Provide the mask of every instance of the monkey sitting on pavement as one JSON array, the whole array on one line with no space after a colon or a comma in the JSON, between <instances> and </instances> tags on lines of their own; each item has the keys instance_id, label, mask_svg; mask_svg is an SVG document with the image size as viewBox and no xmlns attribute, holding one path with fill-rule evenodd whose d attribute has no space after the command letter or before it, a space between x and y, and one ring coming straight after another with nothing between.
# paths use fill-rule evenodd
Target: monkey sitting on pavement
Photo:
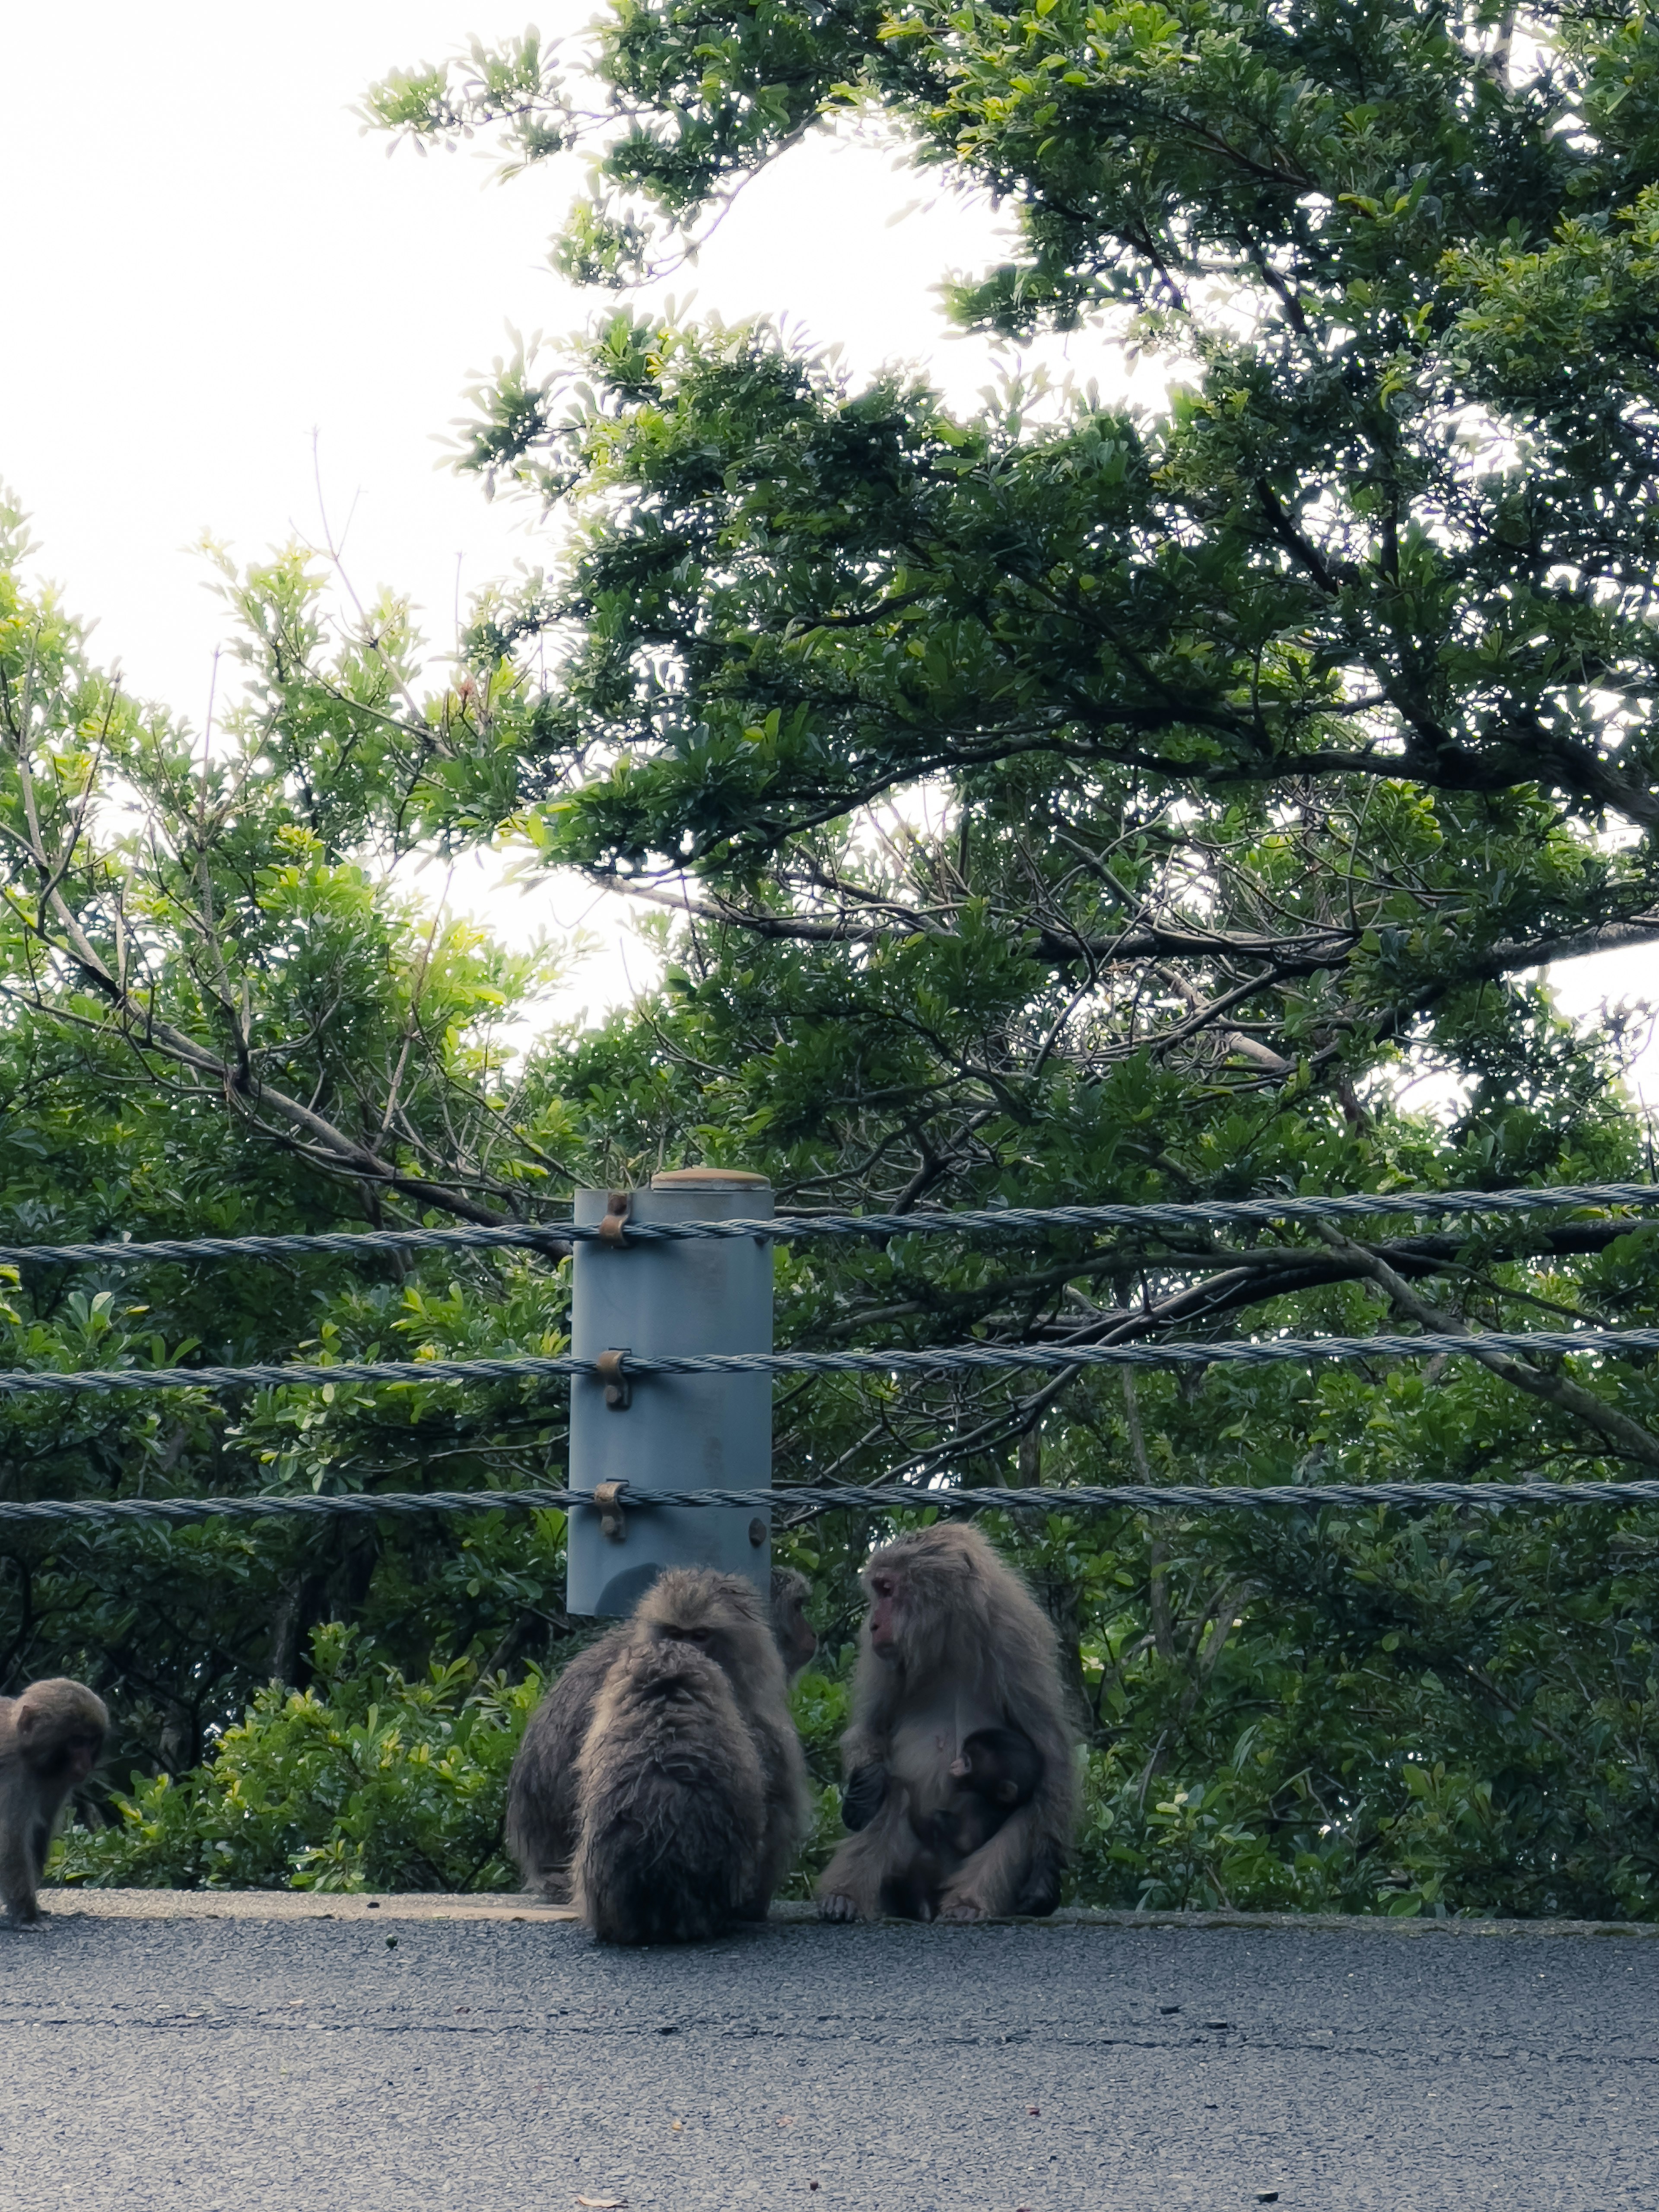
<instances>
[{"instance_id":1,"label":"monkey sitting on pavement","mask_svg":"<svg viewBox=\"0 0 1659 2212\"><path fill-rule=\"evenodd\" d=\"M86 1686L64 1677L33 1682L15 1698L0 1699L0 1897L14 1925L34 1925L40 1917L36 1893L44 1875L53 1823L65 1798L89 1777L101 1755L110 1721L104 1703Z\"/></svg>"},{"instance_id":2,"label":"monkey sitting on pavement","mask_svg":"<svg viewBox=\"0 0 1659 2212\"><path fill-rule=\"evenodd\" d=\"M1029 1738L1015 1728L993 1727L975 1730L964 1739L958 1756L947 1771L958 1784L945 1805L918 1828L918 1833L933 1848L965 1859L991 1838L1014 1808L1030 1803L1043 1776L1043 1761Z\"/></svg>"},{"instance_id":3,"label":"monkey sitting on pavement","mask_svg":"<svg viewBox=\"0 0 1659 2212\"><path fill-rule=\"evenodd\" d=\"M821 1915L834 1921L875 1917L909 1888L917 1862L930 1854L915 1824L949 1810L957 1780L950 1771L966 1736L988 1729L1012 1729L1033 1747L1040 1769L1030 1801L1010 1808L986 1839L943 1871L936 1911L943 1921L972 1921L1007 1914L1046 1914L1055 1910L1077 1813L1077 1777L1053 1628L1023 1583L977 1529L944 1522L901 1537L872 1554L863 1573L871 1603L861 1637L850 1725L842 1741L848 1833L817 1884Z\"/></svg>"},{"instance_id":4,"label":"monkey sitting on pavement","mask_svg":"<svg viewBox=\"0 0 1659 2212\"><path fill-rule=\"evenodd\" d=\"M527 1888L562 1905L570 1899L570 1864L576 1848L579 1824L576 1763L589 1731L599 1690L632 1625L622 1622L568 1662L530 1718L511 1772L507 1818L507 1842ZM811 1589L804 1575L781 1567L771 1574L769 1615L772 1636L791 1681L816 1654L817 1638L804 1610Z\"/></svg>"},{"instance_id":5,"label":"monkey sitting on pavement","mask_svg":"<svg viewBox=\"0 0 1659 2212\"><path fill-rule=\"evenodd\" d=\"M716 1935L737 1921L763 1919L811 1818L804 1756L787 1708L786 1673L757 1592L745 1578L705 1570L672 1569L661 1575L638 1605L600 1685L574 1773L578 1830L573 1870L573 1900L599 1941L626 1944L692 1942Z\"/></svg>"}]
</instances>

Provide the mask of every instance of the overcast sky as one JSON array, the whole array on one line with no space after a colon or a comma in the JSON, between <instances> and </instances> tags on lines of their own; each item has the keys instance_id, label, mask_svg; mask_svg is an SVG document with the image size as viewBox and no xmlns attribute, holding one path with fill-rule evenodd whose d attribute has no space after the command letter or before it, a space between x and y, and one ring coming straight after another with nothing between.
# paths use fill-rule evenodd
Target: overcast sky
<instances>
[{"instance_id":1,"label":"overcast sky","mask_svg":"<svg viewBox=\"0 0 1659 2212\"><path fill-rule=\"evenodd\" d=\"M463 409L465 391L510 343L507 330L569 331L606 304L566 287L548 269L545 248L580 173L572 164L497 185L489 148L423 159L362 129L352 110L377 76L520 27L519 14L482 12L477 0L294 0L270 10L179 0L162 10L61 0L57 6L0 12L0 78L8 91L0 149L0 201L9 211L0 385L0 477L33 517L38 574L53 578L132 688L200 724L225 622L195 546L208 532L246 561L292 538L320 541L324 504L360 593L386 583L411 594L439 650L471 590L544 554L532 514L448 472L437 441ZM781 313L863 374L891 359L923 362L956 399L968 400L996 366L990 348L947 335L932 290L942 275L997 258L997 226L989 209L927 191L877 146L810 141L747 191L675 295L728 318ZM1648 985L1645 955L1557 969L1561 1003L1575 1013ZM517 933L531 918L566 927L592 902L568 892L490 908ZM1096 337L1054 350L1075 374L1119 385L1122 371ZM595 11L591 0L561 0L538 16L545 35L578 30ZM596 963L586 996L601 1001L624 987L616 949ZM1641 1083L1659 1103L1659 1056L1650 1051Z\"/></svg>"},{"instance_id":2,"label":"overcast sky","mask_svg":"<svg viewBox=\"0 0 1659 2212\"><path fill-rule=\"evenodd\" d=\"M541 551L534 515L448 471L438 441L463 410L465 388L522 332L574 331L611 301L565 285L547 266L546 246L583 172L574 161L498 185L499 155L482 143L427 157L362 128L352 110L374 77L519 26L476 14L477 0L292 0L276 10L189 3L154 10L68 3L0 13L0 76L9 89L0 174L8 209L7 343L0 349L0 472L33 517L43 568L99 626L99 647L139 690L199 718L222 619L193 547L206 530L248 558L292 536L320 536L313 445L331 521L351 520L347 556L360 590L383 581L414 592L437 644L448 643L459 595ZM988 374L987 348L946 340L931 289L949 265L979 263L994 248L991 217L951 199L889 225L920 188L874 148L811 144L744 196L701 262L669 289L728 318L779 310L862 368L927 356L965 397ZM544 33L580 29L593 0L569 0L541 16Z\"/></svg>"}]
</instances>

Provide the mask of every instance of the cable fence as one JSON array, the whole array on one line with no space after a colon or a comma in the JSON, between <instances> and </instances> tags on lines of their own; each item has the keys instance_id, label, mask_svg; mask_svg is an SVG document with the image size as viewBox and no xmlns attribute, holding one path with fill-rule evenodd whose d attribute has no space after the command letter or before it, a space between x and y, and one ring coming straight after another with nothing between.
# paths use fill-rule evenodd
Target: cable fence
<instances>
[{"instance_id":1,"label":"cable fence","mask_svg":"<svg viewBox=\"0 0 1659 2212\"><path fill-rule=\"evenodd\" d=\"M1582 1327L1509 1332L1019 1344L977 1342L915 1349L640 1354L617 1348L596 1358L560 1355L0 1371L0 1400L109 1394L447 1384L558 1383L589 1377L613 1392L653 1378L762 1376L915 1377L1220 1367L1431 1358L1632 1359L1659 1354L1659 1329ZM1624 1183L1483 1191L1261 1198L1188 1204L981 1209L953 1212L801 1216L674 1222L629 1220L623 1207L602 1224L567 1223L0 1248L0 1263L23 1266L278 1260L318 1253L343 1255L536 1247L564 1253L573 1243L682 1243L701 1238L891 1237L1133 1229L1172 1231L1218 1224L1234 1227L1405 1217L1526 1217L1558 1210L1659 1209L1659 1185ZM1659 1481L1445 1483L1425 1480L1368 1485L1131 1486L1027 1490L897 1486L628 1492L630 1511L666 1506L777 1510L796 1518L842 1510L1045 1510L1324 1509L1464 1504L1490 1509L1591 1504L1623 1508L1659 1503ZM592 1490L0 1501L0 1523L105 1523L526 1511L591 1504Z\"/></svg>"},{"instance_id":2,"label":"cable fence","mask_svg":"<svg viewBox=\"0 0 1659 2212\"><path fill-rule=\"evenodd\" d=\"M817 1238L891 1239L921 1235L1038 1234L1058 1230L1144 1229L1180 1231L1211 1224L1259 1227L1276 1223L1468 1216L1515 1217L1559 1210L1659 1207L1659 1186L1644 1183L1437 1193L1277 1197L1237 1200L854 1214L791 1215L673 1223L616 1220L605 1224L548 1223L485 1226L0 1247L0 1265L137 1265L218 1260L276 1261L323 1253L350 1256L454 1250L549 1248L559 1252L576 1243L627 1244L755 1237L791 1242Z\"/></svg>"},{"instance_id":3,"label":"cable fence","mask_svg":"<svg viewBox=\"0 0 1659 2212\"><path fill-rule=\"evenodd\" d=\"M1171 1340L1157 1343L1020 1345L977 1344L910 1350L639 1355L618 1352L599 1360L568 1355L367 1362L258 1364L250 1365L0 1371L0 1396L204 1389L568 1380L580 1376L613 1385L660 1376L805 1375L924 1376L957 1372L1050 1372L1073 1368L1246 1367L1318 1360L1457 1357L1591 1355L1618 1358L1659 1352L1659 1328L1585 1329L1250 1340Z\"/></svg>"},{"instance_id":4,"label":"cable fence","mask_svg":"<svg viewBox=\"0 0 1659 2212\"><path fill-rule=\"evenodd\" d=\"M1594 1505L1619 1510L1659 1504L1659 1480L1582 1484L1535 1480L1514 1483L1395 1482L1250 1486L1135 1484L1035 1489L968 1488L958 1486L789 1486L781 1490L632 1491L623 1486L606 1510L628 1513L665 1508L721 1509L775 1513L794 1522L842 1510L882 1513L934 1509L948 1514L998 1511L1062 1513L1143 1510L1421 1509L1450 1504L1491 1510ZM415 1519L419 1516L593 1508L591 1492L540 1488L493 1492L320 1495L299 1493L205 1498L0 1501L0 1524L128 1524L153 1522L182 1526L208 1521Z\"/></svg>"}]
</instances>

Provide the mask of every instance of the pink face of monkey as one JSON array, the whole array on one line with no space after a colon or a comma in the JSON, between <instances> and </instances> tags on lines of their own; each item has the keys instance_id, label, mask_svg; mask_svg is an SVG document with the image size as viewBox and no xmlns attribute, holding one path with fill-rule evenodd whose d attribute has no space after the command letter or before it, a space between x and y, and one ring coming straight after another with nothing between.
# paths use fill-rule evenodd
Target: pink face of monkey
<instances>
[{"instance_id":1,"label":"pink face of monkey","mask_svg":"<svg viewBox=\"0 0 1659 2212\"><path fill-rule=\"evenodd\" d=\"M890 1663L898 1658L902 1639L903 1588L902 1577L888 1570L878 1570L870 1576L868 1584L872 1601L868 1623L872 1647L878 1657Z\"/></svg>"}]
</instances>

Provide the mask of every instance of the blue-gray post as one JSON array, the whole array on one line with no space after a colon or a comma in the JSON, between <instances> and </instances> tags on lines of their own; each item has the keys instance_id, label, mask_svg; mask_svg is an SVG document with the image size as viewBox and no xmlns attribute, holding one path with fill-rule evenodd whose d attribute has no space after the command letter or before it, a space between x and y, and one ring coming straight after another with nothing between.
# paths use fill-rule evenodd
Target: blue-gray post
<instances>
[{"instance_id":1,"label":"blue-gray post","mask_svg":"<svg viewBox=\"0 0 1659 2212\"><path fill-rule=\"evenodd\" d=\"M646 1356L771 1351L773 1319L773 1244L769 1237L618 1244L586 1239L574 1246L572 1352L593 1359L613 1349ZM572 1379L569 1489L592 1493L604 1485L623 1481L635 1498L657 1489L770 1487L771 1389L769 1376L710 1375L635 1377L625 1406L610 1405L603 1381L579 1375ZM629 1508L625 1496L619 1513L582 1505L572 1510L568 1539L568 1608L572 1614L624 1616L665 1565L708 1566L750 1577L764 1593L770 1587L769 1522L763 1509ZM771 1218L773 1192L765 1177L698 1167L655 1176L649 1188L628 1194L628 1218L641 1222ZM599 1223L611 1207L607 1193L577 1191L574 1215L578 1224Z\"/></svg>"}]
</instances>

